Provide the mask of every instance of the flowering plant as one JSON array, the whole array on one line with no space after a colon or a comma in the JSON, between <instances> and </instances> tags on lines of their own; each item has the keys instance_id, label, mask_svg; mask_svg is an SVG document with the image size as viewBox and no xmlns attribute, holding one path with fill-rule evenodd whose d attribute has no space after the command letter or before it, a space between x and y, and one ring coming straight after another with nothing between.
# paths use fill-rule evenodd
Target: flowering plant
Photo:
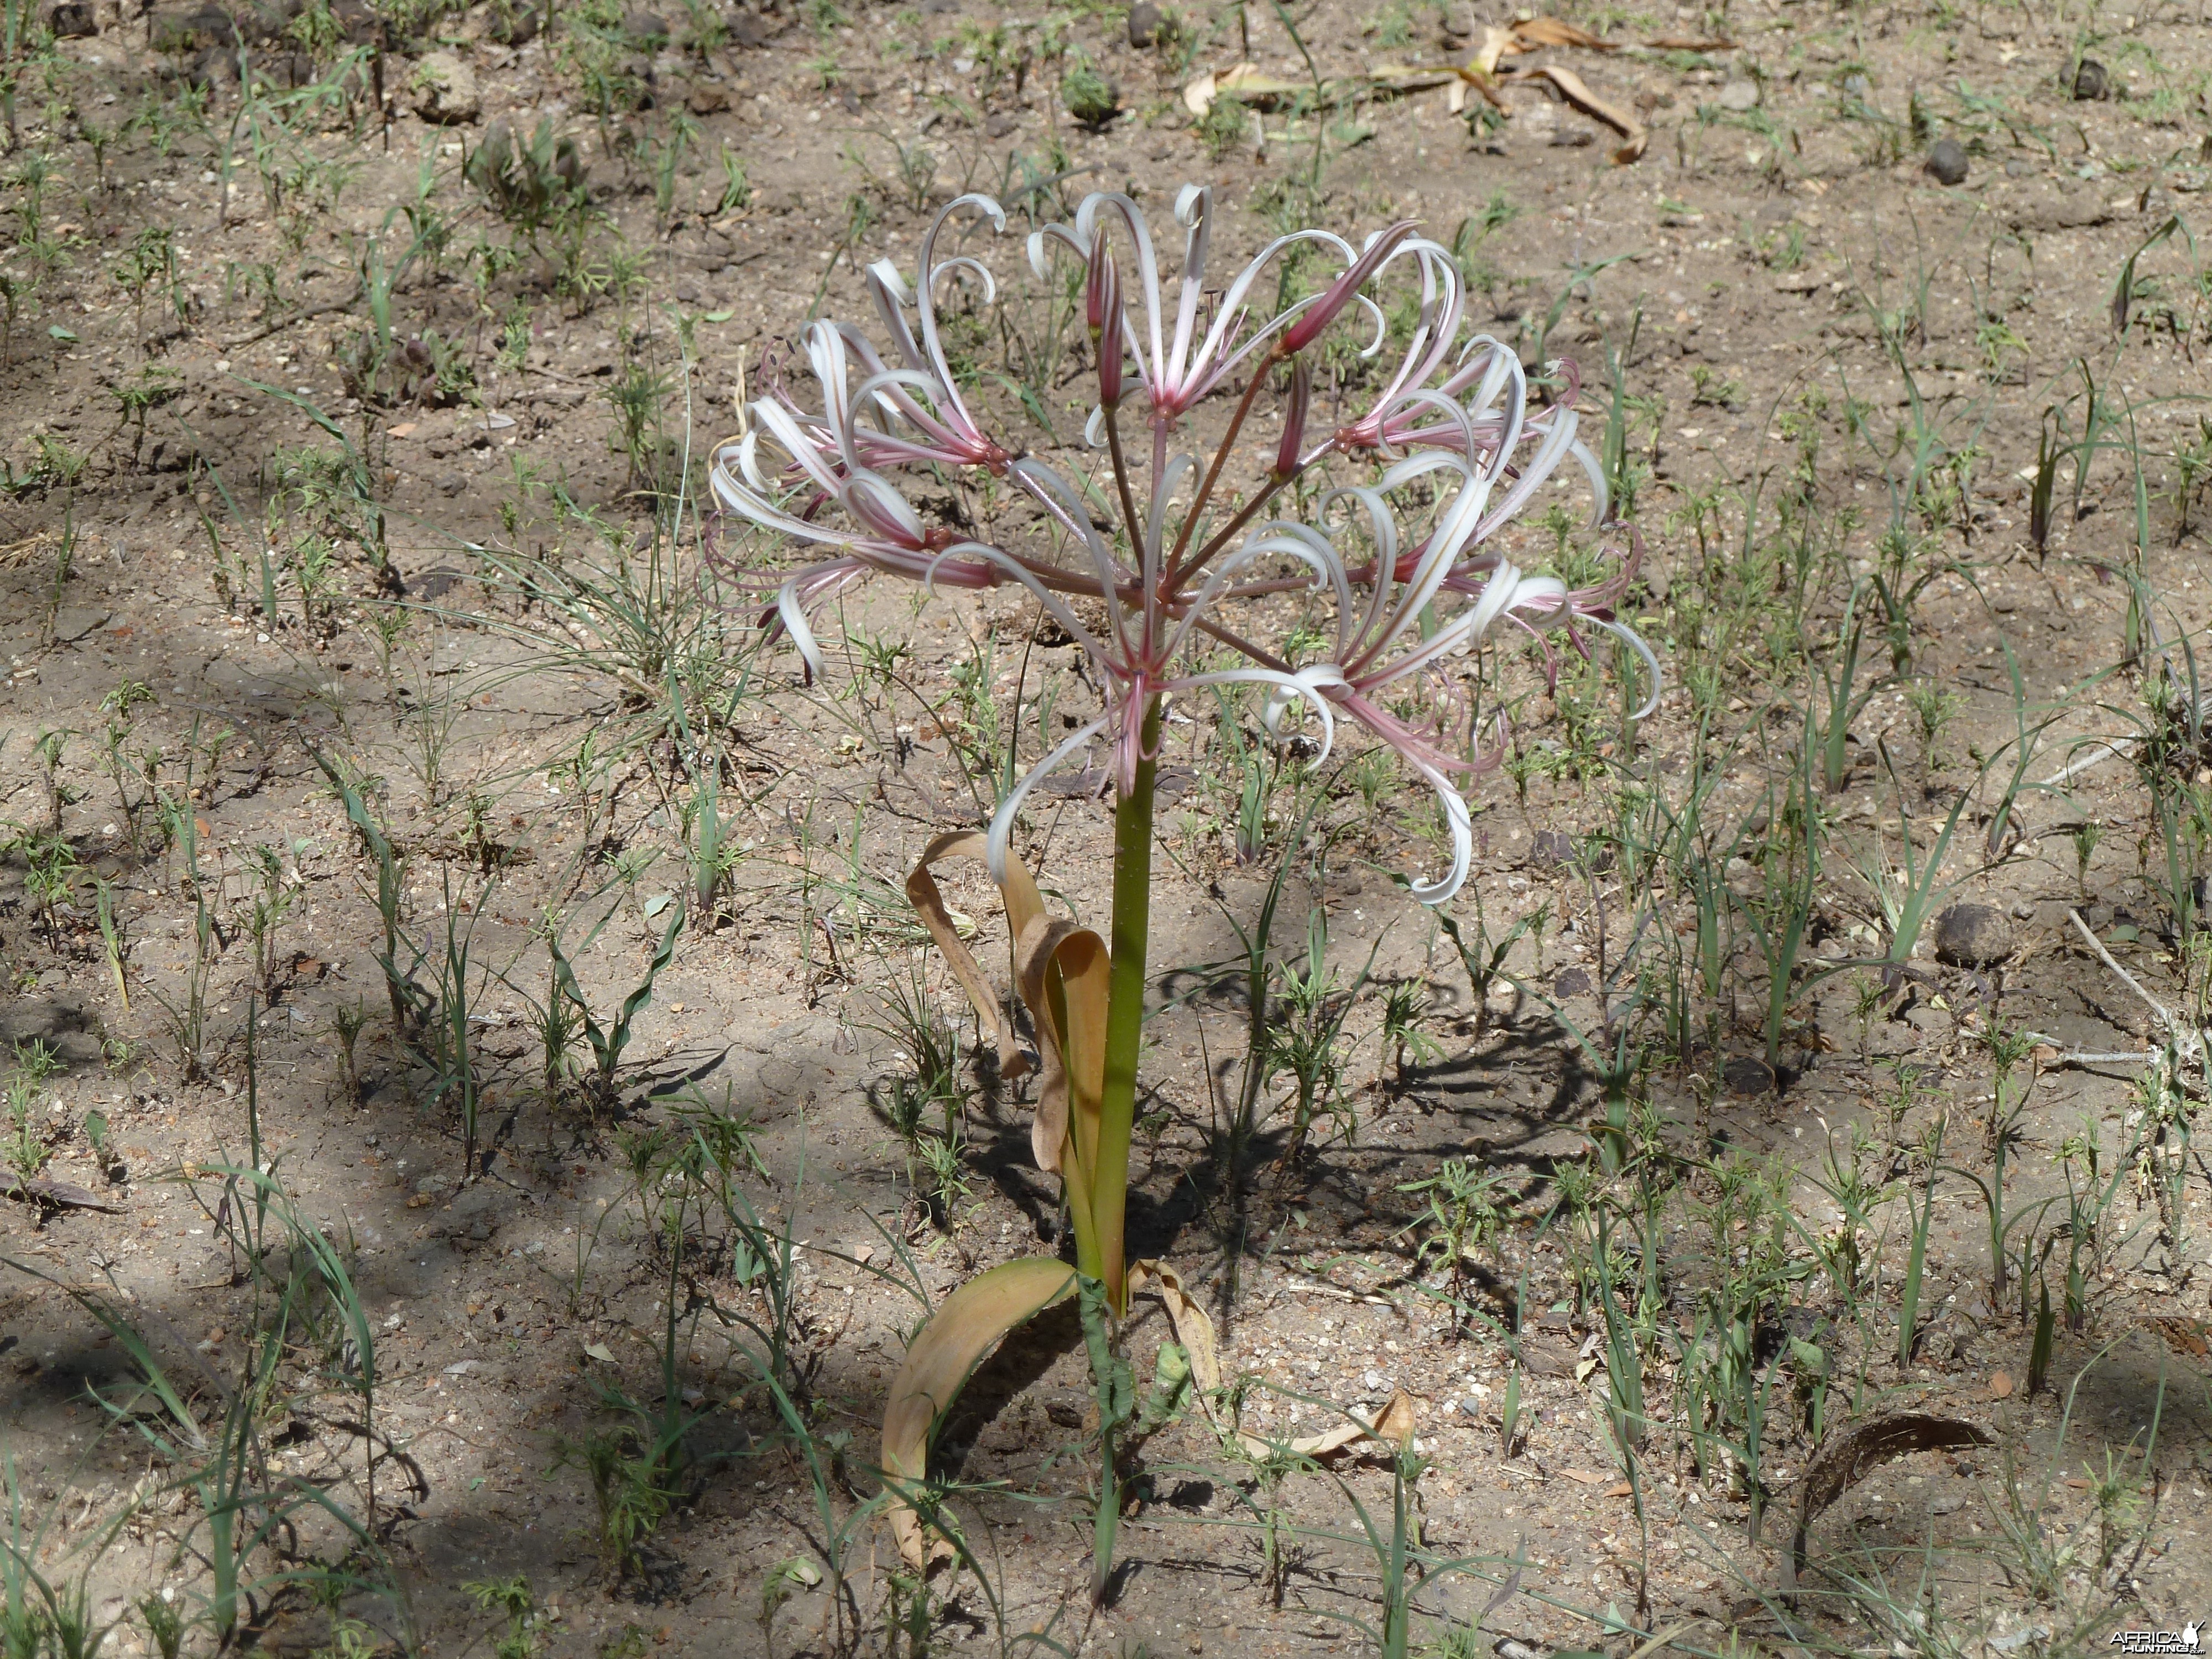
<instances>
[{"instance_id":1,"label":"flowering plant","mask_svg":"<svg viewBox=\"0 0 2212 1659\"><path fill-rule=\"evenodd\" d=\"M1215 295L1206 284L1214 210L1208 190L1186 186L1174 208L1185 244L1171 312L1147 221L1127 196L1099 192L1029 239L1029 261L1042 279L1060 258L1079 262L1097 392L1085 435L1105 465L1090 488L986 428L949 361L938 313L949 284L974 282L989 304L995 279L977 258L938 252L949 224L972 215L1004 231L1004 210L981 194L949 204L923 235L912 286L888 260L866 272L884 344L849 323L817 321L803 337L819 404L782 392L754 403L747 435L716 455L712 483L727 511L819 556L775 578L775 617L813 675L823 665L810 620L833 595L878 572L943 588L1024 587L1085 653L1106 706L1005 793L983 836L940 837L908 888L983 1018L998 1024L996 1000L944 917L928 864L951 854L981 856L1006 898L1017 987L1036 1025L1044 1074L1032 1139L1041 1167L1064 1174L1076 1267L1042 1259L1007 1263L960 1287L915 1341L886 1418L884 1458L902 1546L918 1559L921 1529L899 1497L921 1477L930 1432L969 1369L1011 1328L1087 1280L1119 1317L1133 1288L1162 1288L1205 1385L1212 1370L1202 1318L1164 1267L1123 1261L1122 1221L1145 982L1155 775L1163 703L1176 693L1242 683L1264 688L1264 723L1278 736L1294 706L1317 720L1324 757L1346 719L1389 745L1435 791L1450 838L1449 866L1411 890L1430 905L1448 901L1468 877L1474 841L1460 781L1496 764L1504 750L1400 713L1413 682L1448 690L1455 664L1506 625L1539 641L1612 632L1644 664L1647 714L1658 687L1656 659L1612 613L1641 552L1632 527L1610 516L1602 469L1579 438L1571 366L1562 366L1565 392L1534 408L1517 355L1493 337L1467 332L1463 284L1451 253L1400 221L1358 246L1317 228L1275 238ZM1008 853L1012 828L1032 786L1086 745L1109 744L1117 794L1110 938L1048 916L1027 870ZM1586 475L1610 574L1592 586L1523 570L1491 544L1570 460ZM1372 334L1362 355L1378 356L1390 331L1375 292L1401 279L1417 285L1418 307L1399 359L1364 412L1329 430L1314 422L1315 350L1340 320ZM1323 659L1303 662L1254 636L1262 600L1299 592L1333 607ZM1023 510L1000 510L988 540L970 513L926 521L899 481L994 479ZM1335 271L1318 290L1281 301L1285 269L1319 254ZM1201 404L1218 392L1230 404L1225 423L1202 453L1187 449ZM1255 450L1249 439L1271 387L1278 433ZM1233 487L1226 473L1240 459L1255 474Z\"/></svg>"}]
</instances>

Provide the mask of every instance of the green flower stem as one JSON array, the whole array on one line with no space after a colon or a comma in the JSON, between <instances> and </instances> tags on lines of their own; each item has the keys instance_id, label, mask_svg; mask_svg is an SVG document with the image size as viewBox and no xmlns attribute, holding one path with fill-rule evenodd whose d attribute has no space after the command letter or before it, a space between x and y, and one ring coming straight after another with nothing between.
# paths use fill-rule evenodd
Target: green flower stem
<instances>
[{"instance_id":1,"label":"green flower stem","mask_svg":"<svg viewBox=\"0 0 2212 1659\"><path fill-rule=\"evenodd\" d=\"M1109 1004L1092 1212L1097 1223L1098 1264L1078 1266L1103 1280L1116 1318L1126 1314L1125 1208L1146 991L1153 822L1160 706L1156 697L1146 707L1140 733L1140 755L1133 788L1120 798L1115 812Z\"/></svg>"}]
</instances>

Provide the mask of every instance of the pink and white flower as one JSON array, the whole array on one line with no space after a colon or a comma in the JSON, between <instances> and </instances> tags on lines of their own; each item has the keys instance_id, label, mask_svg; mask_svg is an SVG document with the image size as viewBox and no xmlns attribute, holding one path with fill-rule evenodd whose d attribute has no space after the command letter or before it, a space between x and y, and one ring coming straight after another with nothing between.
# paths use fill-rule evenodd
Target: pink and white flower
<instances>
[{"instance_id":1,"label":"pink and white flower","mask_svg":"<svg viewBox=\"0 0 2212 1659\"><path fill-rule=\"evenodd\" d=\"M1641 551L1632 527L1608 518L1603 471L1579 440L1571 391L1532 413L1526 377L1516 355L1486 335L1462 338L1465 296L1449 252L1395 223L1358 248L1317 228L1276 238L1210 302L1204 279L1213 213L1209 192L1192 186L1178 196L1175 216L1185 233L1179 293L1171 321L1147 223L1125 195L1086 197L1071 225L1048 225L1030 237L1030 263L1047 276L1055 247L1084 261L1083 307L1097 356L1097 400L1087 435L1110 450L1110 477L1087 493L1056 466L994 435L963 395L940 336L936 307L947 281L975 281L988 303L996 290L988 268L970 256L939 258L936 244L953 214L974 213L1002 231L1006 216L989 198L963 196L939 214L923 239L912 287L885 262L868 272L889 350L849 325L816 323L805 337L819 409L774 394L753 404L751 430L714 458L712 487L725 509L772 537L828 554L777 580L776 615L812 673L823 665L808 617L833 595L870 572L969 589L1018 583L1087 656L1106 707L1040 762L998 805L988 842L1001 872L1012 822L1036 782L1102 736L1114 746L1117 782L1133 786L1147 711L1160 699L1231 684L1261 686L1271 731L1297 706L1317 720L1324 756L1346 719L1393 748L1436 792L1452 842L1449 869L1413 890L1426 902L1445 902L1465 880L1473 851L1468 813L1457 781L1497 761L1392 711L1416 678L1448 687L1457 664L1510 624L1541 642L1593 628L1614 633L1641 656L1655 702L1659 666L1647 647L1612 614ZM1380 349L1384 313L1370 290L1407 266L1420 283L1418 317L1402 357L1364 413L1317 437L1310 432L1313 346L1344 313L1357 307L1376 325L1368 354ZM1582 590L1522 568L1488 544L1570 459L1580 465L1620 566L1608 580ZM1001 508L1009 490L1032 511L1010 536L924 521L898 479L924 471L996 480ZM1255 601L1297 590L1328 601L1335 623L1325 661L1299 663L1249 636ZM1279 380L1281 430L1234 512L1209 517L1226 464L1265 387ZM1327 250L1341 265L1321 290L1270 311L1257 297L1267 267L1302 244ZM1206 459L1176 447L1200 402L1243 379L1224 434ZM1368 475L1321 494L1317 522L1272 515L1315 468L1332 462ZM1150 481L1121 448L1125 417L1145 428Z\"/></svg>"}]
</instances>

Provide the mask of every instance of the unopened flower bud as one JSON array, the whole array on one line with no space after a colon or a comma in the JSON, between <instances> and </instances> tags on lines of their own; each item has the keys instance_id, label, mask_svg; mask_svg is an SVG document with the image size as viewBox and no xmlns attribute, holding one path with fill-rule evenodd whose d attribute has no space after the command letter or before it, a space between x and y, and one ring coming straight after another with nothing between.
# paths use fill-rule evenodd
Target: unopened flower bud
<instances>
[{"instance_id":1,"label":"unopened flower bud","mask_svg":"<svg viewBox=\"0 0 2212 1659\"><path fill-rule=\"evenodd\" d=\"M1278 355L1288 356L1303 350L1314 341L1417 226L1416 221L1399 221L1374 237L1360 256L1281 336L1277 347Z\"/></svg>"},{"instance_id":2,"label":"unopened flower bud","mask_svg":"<svg viewBox=\"0 0 2212 1659\"><path fill-rule=\"evenodd\" d=\"M1301 356L1294 362L1281 412L1283 427L1272 471L1276 479L1286 478L1296 471L1301 456L1310 400L1312 378L1310 361Z\"/></svg>"},{"instance_id":3,"label":"unopened flower bud","mask_svg":"<svg viewBox=\"0 0 2212 1659\"><path fill-rule=\"evenodd\" d=\"M1085 298L1086 322L1097 352L1101 406L1110 410L1120 402L1123 383L1123 319L1119 271L1108 250L1106 237L1099 235L1092 242L1087 271Z\"/></svg>"}]
</instances>

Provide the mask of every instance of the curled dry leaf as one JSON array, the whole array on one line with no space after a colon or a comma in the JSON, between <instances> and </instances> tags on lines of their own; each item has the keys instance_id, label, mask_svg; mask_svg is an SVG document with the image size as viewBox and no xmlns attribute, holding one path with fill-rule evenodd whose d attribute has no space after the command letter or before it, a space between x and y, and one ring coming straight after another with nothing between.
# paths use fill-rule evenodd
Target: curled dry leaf
<instances>
[{"instance_id":1,"label":"curled dry leaf","mask_svg":"<svg viewBox=\"0 0 2212 1659\"><path fill-rule=\"evenodd\" d=\"M1648 131L1629 113L1596 95L1576 73L1548 64L1514 73L1509 78L1517 81L1547 80L1571 106L1619 133L1625 142L1612 153L1614 163L1625 165L1637 161L1644 154L1648 140Z\"/></svg>"},{"instance_id":2,"label":"curled dry leaf","mask_svg":"<svg viewBox=\"0 0 2212 1659\"><path fill-rule=\"evenodd\" d=\"M902 1559L915 1570L926 1569L929 1555L921 1520L911 1498L926 1478L928 1453L938 1424L972 1371L1011 1330L1075 1291L1075 1271L1062 1261L1025 1257L986 1271L955 1290L916 1336L891 1391L883 1429L881 1459L888 1494L888 1519Z\"/></svg>"},{"instance_id":3,"label":"curled dry leaf","mask_svg":"<svg viewBox=\"0 0 2212 1659\"><path fill-rule=\"evenodd\" d=\"M1128 1272L1129 1293L1158 1295L1164 1307L1177 1340L1190 1357L1192 1379L1202 1407L1210 1421L1214 1419L1215 1401L1222 1384L1216 1337L1211 1318L1186 1289L1174 1268L1157 1260L1146 1259L1131 1264Z\"/></svg>"},{"instance_id":4,"label":"curled dry leaf","mask_svg":"<svg viewBox=\"0 0 2212 1659\"><path fill-rule=\"evenodd\" d=\"M1516 41L1515 31L1511 27L1490 25L1485 27L1483 41L1470 60L1470 66L1478 70L1486 76L1495 76L1500 59L1508 53L1516 53L1523 49Z\"/></svg>"},{"instance_id":5,"label":"curled dry leaf","mask_svg":"<svg viewBox=\"0 0 2212 1659\"><path fill-rule=\"evenodd\" d=\"M0 1178L0 1195L55 1207L88 1209L112 1213L123 1213L123 1207L84 1188L51 1177L9 1176Z\"/></svg>"},{"instance_id":6,"label":"curled dry leaf","mask_svg":"<svg viewBox=\"0 0 2212 1659\"><path fill-rule=\"evenodd\" d=\"M1185 85L1182 94L1184 106L1194 116L1202 119L1218 99L1224 96L1255 107L1268 108L1310 88L1310 82L1293 81L1267 74L1251 63L1241 63L1222 71L1206 71Z\"/></svg>"},{"instance_id":7,"label":"curled dry leaf","mask_svg":"<svg viewBox=\"0 0 2212 1659\"><path fill-rule=\"evenodd\" d=\"M1349 1420L1322 1433L1289 1443L1286 1449L1293 1454L1317 1458L1327 1456L1366 1439L1389 1443L1403 1450L1410 1446L1416 1429L1416 1415L1411 1397L1402 1390L1398 1390L1372 1419L1362 1419L1353 1413Z\"/></svg>"},{"instance_id":8,"label":"curled dry leaf","mask_svg":"<svg viewBox=\"0 0 2212 1659\"><path fill-rule=\"evenodd\" d=\"M2177 1354L2200 1358L2212 1355L2212 1340L2209 1340L2207 1322L2172 1316L2160 1315L2146 1317L2142 1323Z\"/></svg>"},{"instance_id":9,"label":"curled dry leaf","mask_svg":"<svg viewBox=\"0 0 2212 1659\"><path fill-rule=\"evenodd\" d=\"M1154 1259L1131 1263L1128 1274L1129 1294L1155 1294L1163 1303L1177 1340L1189 1355L1192 1379L1200 1407L1218 1433L1224 1431L1217 1412L1222 1378L1215 1334L1210 1317L1189 1293L1172 1267ZM1402 1449L1410 1444L1417 1425L1413 1398L1400 1389L1371 1421L1354 1418L1321 1434L1287 1443L1279 1448L1298 1456L1325 1457L1366 1439L1394 1443ZM1279 1449L1275 1444L1232 1427L1231 1431L1250 1454L1261 1457Z\"/></svg>"},{"instance_id":10,"label":"curled dry leaf","mask_svg":"<svg viewBox=\"0 0 2212 1659\"><path fill-rule=\"evenodd\" d=\"M1483 41L1469 63L1486 75L1496 75L1501 58L1528 53L1545 46L1569 46L1607 52L1618 50L1617 45L1572 25L1548 16L1522 20L1507 26L1486 25Z\"/></svg>"},{"instance_id":11,"label":"curled dry leaf","mask_svg":"<svg viewBox=\"0 0 2212 1659\"><path fill-rule=\"evenodd\" d=\"M1559 19L1540 16L1516 22L1512 28L1516 51L1525 52L1541 46L1568 46L1602 52L1618 51L1617 45Z\"/></svg>"},{"instance_id":12,"label":"curled dry leaf","mask_svg":"<svg viewBox=\"0 0 2212 1659\"><path fill-rule=\"evenodd\" d=\"M1041 1170L1064 1175L1069 1205L1085 1208L1084 1220L1095 1224L1105 1218L1089 1214L1092 1197L1091 1175L1097 1163L1110 963L1107 943L1093 930L1038 914L1024 922L1015 945L1017 981L1037 1028L1043 1065L1032 1133L1032 1152ZM1119 1261L1121 1241L1117 1219L1109 1262ZM1121 1290L1109 1284L1118 1302Z\"/></svg>"},{"instance_id":13,"label":"curled dry leaf","mask_svg":"<svg viewBox=\"0 0 2212 1659\"><path fill-rule=\"evenodd\" d=\"M1862 1421L1831 1437L1814 1455L1805 1474L1791 1557L1792 1578L1803 1569L1809 1525L1850 1487L1880 1464L1911 1453L1991 1444L1990 1434L1971 1421L1926 1413L1906 1413L1878 1417Z\"/></svg>"},{"instance_id":14,"label":"curled dry leaf","mask_svg":"<svg viewBox=\"0 0 2212 1659\"><path fill-rule=\"evenodd\" d=\"M980 832L956 832L933 837L906 880L907 896L997 1047L1000 1076L1011 1081L1025 1074L1030 1064L1016 1043L1012 1025L974 956L967 948L933 874L931 866L944 859L957 857L985 861L985 836ZM1018 942L1021 929L1032 916L1042 915L1042 900L1027 871L1010 858L1005 895L1012 943Z\"/></svg>"}]
</instances>

